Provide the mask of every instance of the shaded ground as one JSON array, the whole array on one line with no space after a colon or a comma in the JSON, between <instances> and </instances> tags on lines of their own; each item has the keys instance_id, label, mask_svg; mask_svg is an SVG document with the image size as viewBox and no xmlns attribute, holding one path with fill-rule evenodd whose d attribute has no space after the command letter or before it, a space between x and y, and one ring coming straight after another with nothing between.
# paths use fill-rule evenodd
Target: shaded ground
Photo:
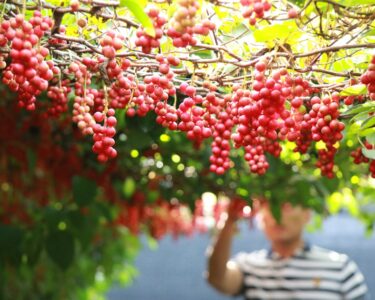
<instances>
[{"instance_id":1,"label":"shaded ground","mask_svg":"<svg viewBox=\"0 0 375 300\"><path fill-rule=\"evenodd\" d=\"M205 250L210 241L209 235L198 235L191 238L185 238L175 241L168 237L161 241L156 251L146 248L142 250L136 262L140 274L132 286L125 288L113 288L108 294L108 300L176 300L222 300L231 298L220 295L208 286L203 278L203 274L206 265L205 256ZM371 299L375 299L375 234L370 238L364 237L364 228L359 222L345 215L339 215L325 221L323 230L312 234L306 234L306 239L311 243L345 253L355 260L364 274L372 295ZM267 246L267 242L258 230L249 230L247 224L243 224L240 234L236 237L233 249L233 253L243 250L249 251Z\"/></svg>"}]
</instances>

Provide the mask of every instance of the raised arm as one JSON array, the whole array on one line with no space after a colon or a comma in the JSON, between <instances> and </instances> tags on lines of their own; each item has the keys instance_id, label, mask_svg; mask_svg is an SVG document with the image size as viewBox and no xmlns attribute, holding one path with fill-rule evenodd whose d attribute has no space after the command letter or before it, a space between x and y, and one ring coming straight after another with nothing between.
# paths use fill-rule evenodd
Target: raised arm
<instances>
[{"instance_id":1,"label":"raised arm","mask_svg":"<svg viewBox=\"0 0 375 300\"><path fill-rule=\"evenodd\" d=\"M220 227L219 232L212 244L208 249L207 253L208 257L207 280L214 288L223 293L231 295L237 294L241 290L243 279L243 274L236 264L230 261L231 249L233 236L237 229L236 223L237 217L233 210L233 205L229 210L227 218L218 226Z\"/></svg>"}]
</instances>

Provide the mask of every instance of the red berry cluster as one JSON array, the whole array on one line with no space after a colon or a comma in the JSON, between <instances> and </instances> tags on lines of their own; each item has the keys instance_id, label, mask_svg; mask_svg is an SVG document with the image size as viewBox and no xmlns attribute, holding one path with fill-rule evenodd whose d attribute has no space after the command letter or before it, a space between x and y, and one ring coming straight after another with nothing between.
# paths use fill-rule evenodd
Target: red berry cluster
<instances>
[{"instance_id":1,"label":"red berry cluster","mask_svg":"<svg viewBox=\"0 0 375 300\"><path fill-rule=\"evenodd\" d=\"M136 46L142 47L142 52L146 53L150 53L153 48L160 48L160 40L163 34L163 27L167 21L165 16L161 15L159 10L154 7L148 10L147 15L152 19L155 31L155 36L153 37L147 34L144 28L139 28L136 33L137 37L135 41Z\"/></svg>"},{"instance_id":2,"label":"red berry cluster","mask_svg":"<svg viewBox=\"0 0 375 300\"><path fill-rule=\"evenodd\" d=\"M93 133L94 144L92 148L93 152L97 154L97 158L99 162L106 162L108 159L117 157L117 151L113 147L115 143L114 136L116 133L115 127L117 123L117 121L115 117L115 113L114 109L109 109L107 114L100 112L95 112L94 117L96 123L93 128L94 134ZM99 124L99 123L103 122L103 125Z\"/></svg>"},{"instance_id":3,"label":"red berry cluster","mask_svg":"<svg viewBox=\"0 0 375 300\"><path fill-rule=\"evenodd\" d=\"M250 172L260 175L266 174L265 173L269 167L269 163L267 161L265 154L264 148L261 146L246 146L244 147L245 151L245 155L244 158L248 163L250 167Z\"/></svg>"},{"instance_id":4,"label":"red berry cluster","mask_svg":"<svg viewBox=\"0 0 375 300\"><path fill-rule=\"evenodd\" d=\"M362 151L362 147L358 147L358 148L352 151L350 155L354 159L353 161L355 164L368 163L370 162L370 159L363 155Z\"/></svg>"},{"instance_id":5,"label":"red berry cluster","mask_svg":"<svg viewBox=\"0 0 375 300\"><path fill-rule=\"evenodd\" d=\"M95 98L93 94L89 92L88 87L91 82L91 74L88 69L86 65L79 62L72 62L69 67L68 72L74 75L76 81L75 84L75 94L73 108L73 116L72 118L73 122L77 123L78 128L82 131L83 134L94 134L93 128L96 123L93 117L90 112L91 109L94 105L94 100Z\"/></svg>"},{"instance_id":6,"label":"red berry cluster","mask_svg":"<svg viewBox=\"0 0 375 300\"><path fill-rule=\"evenodd\" d=\"M193 28L193 32L200 35L207 36L211 30L212 31L215 30L216 26L213 22L207 19L205 19L200 23L196 24Z\"/></svg>"},{"instance_id":7,"label":"red berry cluster","mask_svg":"<svg viewBox=\"0 0 375 300\"><path fill-rule=\"evenodd\" d=\"M134 76L130 74L126 75L128 76L119 76L116 81L112 84L108 94L111 100L110 103L110 107L116 109L118 108L123 109L127 106L129 102L132 98L133 92L136 88L136 85Z\"/></svg>"},{"instance_id":8,"label":"red berry cluster","mask_svg":"<svg viewBox=\"0 0 375 300\"><path fill-rule=\"evenodd\" d=\"M171 24L172 28L177 32L184 33L187 29L191 29L194 27L196 20L196 13L200 6L197 0L180 0L178 1L177 2L177 8L173 16L173 18Z\"/></svg>"},{"instance_id":9,"label":"red berry cluster","mask_svg":"<svg viewBox=\"0 0 375 300\"><path fill-rule=\"evenodd\" d=\"M185 47L189 45L196 46L197 40L193 36L194 33L202 35L208 35L210 30L215 30L215 24L209 20L205 20L200 24L196 24L196 18L195 20L196 13L199 8L199 3L195 0L178 0L178 7L174 15L171 23L171 27L167 31L167 35L173 39L173 45L176 47Z\"/></svg>"},{"instance_id":10,"label":"red berry cluster","mask_svg":"<svg viewBox=\"0 0 375 300\"><path fill-rule=\"evenodd\" d=\"M104 90L97 92L101 94L97 98L95 95L95 104L94 111L103 111L106 105L111 108L125 108L130 100L132 95L132 91L135 87L134 76L129 74L125 77L124 72L130 67L130 60L123 58L120 60L113 59L109 59L108 61L101 62L99 57L99 70L102 66L106 66L105 70L103 75L106 77L106 81L112 81L112 83L105 82L110 85L108 90L108 94L110 101L105 100L105 95Z\"/></svg>"},{"instance_id":11,"label":"red berry cluster","mask_svg":"<svg viewBox=\"0 0 375 300\"><path fill-rule=\"evenodd\" d=\"M137 89L134 94L132 103L132 107L128 109L127 114L129 117L136 113L140 116L146 115L150 110L154 110L158 116L156 121L163 126L173 129L177 129L177 119L176 108L168 104L169 97L175 95L176 91L172 81L174 74L170 66L171 65L177 66L180 62L179 59L170 55L166 58L161 55L157 55L156 59L159 63L159 71L162 75L155 74L151 76L145 76L143 84L138 84Z\"/></svg>"},{"instance_id":12,"label":"red berry cluster","mask_svg":"<svg viewBox=\"0 0 375 300\"><path fill-rule=\"evenodd\" d=\"M125 37L113 31L106 31L106 33L104 37L100 40L100 44L102 47L102 54L106 57L110 59L111 59L115 58L116 54L116 52L122 48Z\"/></svg>"},{"instance_id":13,"label":"red berry cluster","mask_svg":"<svg viewBox=\"0 0 375 300\"><path fill-rule=\"evenodd\" d=\"M90 96L93 100L93 104L90 108L91 115L94 112L98 112L96 111L102 112L107 108L105 107L109 107L108 98L106 98L104 89L99 89L91 88L91 87L86 89L86 95L90 95Z\"/></svg>"},{"instance_id":14,"label":"red berry cluster","mask_svg":"<svg viewBox=\"0 0 375 300\"><path fill-rule=\"evenodd\" d=\"M154 203L150 204L145 201L145 196L142 192L136 191L129 202L122 201L121 206L123 207L116 219L115 223L126 227L134 234L139 234L141 230L141 227L145 227L151 236L158 239L169 233L175 238L181 235L191 235L194 229L191 215L189 209L184 205L179 203L173 204L165 200L160 198Z\"/></svg>"},{"instance_id":15,"label":"red berry cluster","mask_svg":"<svg viewBox=\"0 0 375 300\"><path fill-rule=\"evenodd\" d=\"M309 113L309 121L311 125L312 139L314 142L322 141L326 144L326 149L322 149L318 151L319 162L318 160L317 165L321 170L323 175L329 178L334 177L333 171L334 163L334 157L337 150L335 144L343 138L342 132L346 125L338 120L339 114L339 95L336 93L329 97L325 97L321 99L318 97L314 97L310 100L312 107Z\"/></svg>"},{"instance_id":16,"label":"red berry cluster","mask_svg":"<svg viewBox=\"0 0 375 300\"><path fill-rule=\"evenodd\" d=\"M266 0L241 0L241 5L246 7L246 8L243 12L243 17L245 18L249 18L249 24L251 25L255 25L257 20L263 18L265 13L271 9L271 4Z\"/></svg>"},{"instance_id":17,"label":"red berry cluster","mask_svg":"<svg viewBox=\"0 0 375 300\"><path fill-rule=\"evenodd\" d=\"M49 54L49 50L40 45L40 40L47 30L51 29L53 21L50 17L43 17L39 11L35 11L33 17L28 21L25 20L23 15L18 15L8 20L2 21L0 29L0 46L4 47L10 42L11 49L9 55L11 59L11 64L3 71L3 82L13 91L18 91L18 103L20 107L24 107L29 110L34 110L35 106L36 96L48 89L48 81L52 79L54 75L59 73L59 69L54 67L53 61L46 61L46 58Z\"/></svg>"},{"instance_id":18,"label":"red berry cluster","mask_svg":"<svg viewBox=\"0 0 375 300\"><path fill-rule=\"evenodd\" d=\"M176 91L170 77L173 76L173 73L168 73L168 75L166 76L156 74L151 76L147 76L144 78L145 90L145 94L146 98L150 98L152 104L150 107L151 109L155 108L156 114L162 118L165 114L158 110L165 108L167 109L169 97L175 95ZM177 118L174 120L177 121Z\"/></svg>"},{"instance_id":19,"label":"red berry cluster","mask_svg":"<svg viewBox=\"0 0 375 300\"><path fill-rule=\"evenodd\" d=\"M209 126L204 121L203 116L205 112L203 108L197 105L202 103L203 99L200 95L196 95L196 87L190 86L186 83L182 83L180 86L180 92L188 96L180 104L178 108L178 115L181 121L178 126L179 130L187 132L187 137L192 140L200 140L207 137L211 136L211 130Z\"/></svg>"},{"instance_id":20,"label":"red berry cluster","mask_svg":"<svg viewBox=\"0 0 375 300\"><path fill-rule=\"evenodd\" d=\"M55 86L49 86L47 93L47 97L51 99L51 106L48 108L47 113L48 116L52 116L56 117L60 116L60 114L67 111L68 109L68 95L71 90L70 86L69 85L70 81L68 80L63 80L61 83Z\"/></svg>"},{"instance_id":21,"label":"red berry cluster","mask_svg":"<svg viewBox=\"0 0 375 300\"><path fill-rule=\"evenodd\" d=\"M117 62L116 59L109 59L108 62L104 63L106 64L106 72L105 76L109 77L107 78L109 79L113 79L117 77L118 76L122 75L122 72L125 70L122 68L122 64Z\"/></svg>"},{"instance_id":22,"label":"red berry cluster","mask_svg":"<svg viewBox=\"0 0 375 300\"><path fill-rule=\"evenodd\" d=\"M299 123L302 117L299 110L303 103L301 96L309 95L309 84L300 77L294 78L290 77L285 69L278 70L270 76L266 76L267 61L260 61L255 66L253 89L252 91L246 90L239 87L234 88L231 111L233 119L237 126L235 132L232 137L236 147L244 146L246 154L245 158L248 162L253 173L263 174L268 167L268 164L265 159L265 151L277 157L280 155L281 149L278 139L287 139L293 141L297 140L299 133ZM286 107L286 100L290 101L290 109Z\"/></svg>"},{"instance_id":23,"label":"red berry cluster","mask_svg":"<svg viewBox=\"0 0 375 300\"><path fill-rule=\"evenodd\" d=\"M368 90L369 96L371 100L375 100L375 56L374 54L370 63L367 71L363 74L361 78L361 82L366 85Z\"/></svg>"},{"instance_id":24,"label":"red berry cluster","mask_svg":"<svg viewBox=\"0 0 375 300\"><path fill-rule=\"evenodd\" d=\"M365 163L369 163L369 171L373 179L374 177L375 179L375 160L371 159L363 155L362 148L363 147L358 147L357 149L351 152L351 156L354 160L354 163L357 164ZM371 150L375 149L375 146L373 145L372 145L366 141L365 144L366 149Z\"/></svg>"},{"instance_id":25,"label":"red berry cluster","mask_svg":"<svg viewBox=\"0 0 375 300\"><path fill-rule=\"evenodd\" d=\"M180 63L180 59L170 54L166 57L160 54L159 53L155 58L158 63L159 63L159 71L160 73L165 75L170 79L172 79L174 75L172 69L169 67L172 66L177 67Z\"/></svg>"},{"instance_id":26,"label":"red berry cluster","mask_svg":"<svg viewBox=\"0 0 375 300\"><path fill-rule=\"evenodd\" d=\"M365 97L363 95L360 95L356 96L346 96L344 99L344 103L345 105L349 105L363 103L365 101Z\"/></svg>"},{"instance_id":27,"label":"red berry cluster","mask_svg":"<svg viewBox=\"0 0 375 300\"><path fill-rule=\"evenodd\" d=\"M342 99L345 105L350 105L354 104L363 103L365 100L365 96L363 95L355 95L351 96L342 97ZM354 85L358 84L358 80L354 78L351 78L349 81L349 85Z\"/></svg>"},{"instance_id":28,"label":"red berry cluster","mask_svg":"<svg viewBox=\"0 0 375 300\"><path fill-rule=\"evenodd\" d=\"M330 97L325 97L321 99L318 97L313 97L311 100L312 108L309 113L310 117L315 118L315 123L312 127L312 137L314 141L323 141L324 143L332 145L339 141L343 138L342 131L345 127L344 123L340 122L338 118L340 114L339 111L339 98L338 94L334 94Z\"/></svg>"},{"instance_id":29,"label":"red berry cluster","mask_svg":"<svg viewBox=\"0 0 375 300\"><path fill-rule=\"evenodd\" d=\"M321 170L321 174L329 178L333 178L334 176L333 170L334 166L334 158L337 151L337 148L332 145L326 145L326 149L322 149L318 150L318 161L316 162L316 166Z\"/></svg>"},{"instance_id":30,"label":"red berry cluster","mask_svg":"<svg viewBox=\"0 0 375 300\"><path fill-rule=\"evenodd\" d=\"M308 113L303 115L303 119L299 124L300 129L299 134L295 142L296 142L296 147L293 152L298 152L302 154L308 153L307 152L312 142L312 136L311 129L313 125L309 120L311 119Z\"/></svg>"},{"instance_id":31,"label":"red berry cluster","mask_svg":"<svg viewBox=\"0 0 375 300\"><path fill-rule=\"evenodd\" d=\"M235 93L233 94L231 112L234 120L237 126L235 131L232 135L232 139L236 148L243 146L245 150L245 160L248 161L251 171L260 174L264 174L263 167L264 167L263 163L265 159L263 147L261 145L265 138L260 139L260 133L265 134L263 120L267 119L267 123L271 124L269 119L261 115L262 108L260 103L254 100L251 96L251 91L235 87ZM259 127L259 133L257 130ZM259 168L258 164L259 161Z\"/></svg>"},{"instance_id":32,"label":"red berry cluster","mask_svg":"<svg viewBox=\"0 0 375 300\"><path fill-rule=\"evenodd\" d=\"M210 171L220 175L224 174L225 171L230 168L231 162L229 158L230 150L230 143L231 135L233 128L235 124L232 118L231 113L231 109L229 104L231 100L231 95L224 96L224 101L220 104L219 104L222 108L217 117L217 123L213 127L213 141L211 145L212 153L210 157Z\"/></svg>"}]
</instances>

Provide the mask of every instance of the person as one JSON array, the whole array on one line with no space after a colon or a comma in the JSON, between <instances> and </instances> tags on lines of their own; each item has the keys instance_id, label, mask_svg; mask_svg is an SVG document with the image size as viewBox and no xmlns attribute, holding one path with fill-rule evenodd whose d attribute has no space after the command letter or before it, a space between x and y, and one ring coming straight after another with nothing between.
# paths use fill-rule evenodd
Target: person
<instances>
[{"instance_id":1,"label":"person","mask_svg":"<svg viewBox=\"0 0 375 300\"><path fill-rule=\"evenodd\" d=\"M359 270L357 266L347 255L339 253L313 245L309 245L303 238L303 230L310 218L310 210L301 206L284 203L281 208L281 219L278 223L273 216L268 201L257 201L257 208L260 226L271 246L269 250L263 250L247 253L241 252L230 260L232 239L237 229L236 225L238 205L234 202L229 205L228 213L214 242L208 249L207 253L208 257L207 276L208 283L220 292L230 295L242 295L247 300L260 299L264 300L273 299L285 299L289 300L300 299L306 300L311 299L317 300L342 299L367 299L367 287L363 275Z\"/></svg>"}]
</instances>

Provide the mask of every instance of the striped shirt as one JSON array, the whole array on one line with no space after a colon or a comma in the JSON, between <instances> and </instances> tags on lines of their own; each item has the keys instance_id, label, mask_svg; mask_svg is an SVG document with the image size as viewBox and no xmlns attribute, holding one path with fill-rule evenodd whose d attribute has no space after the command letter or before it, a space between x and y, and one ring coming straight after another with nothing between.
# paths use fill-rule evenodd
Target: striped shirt
<instances>
[{"instance_id":1,"label":"striped shirt","mask_svg":"<svg viewBox=\"0 0 375 300\"><path fill-rule=\"evenodd\" d=\"M277 254L266 250L262 250L249 253L240 253L232 260L237 264L244 274L243 290L241 292L247 300L262 299L260 300L278 299L293 300L293 299L316 300L366 299L367 287L362 274L355 263L344 254L340 254L336 252L315 246L307 246L302 250L298 251L295 255L289 258L281 258Z\"/></svg>"}]
</instances>

